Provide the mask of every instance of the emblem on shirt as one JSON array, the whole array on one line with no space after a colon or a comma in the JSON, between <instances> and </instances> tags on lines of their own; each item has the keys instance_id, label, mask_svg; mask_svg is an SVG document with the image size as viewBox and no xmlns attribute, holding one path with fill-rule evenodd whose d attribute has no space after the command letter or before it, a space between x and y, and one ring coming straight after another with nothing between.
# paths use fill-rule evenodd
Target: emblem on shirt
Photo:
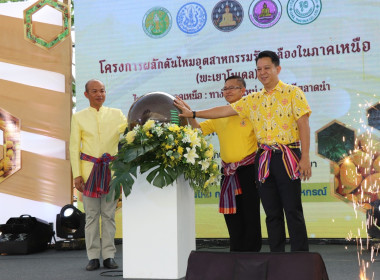
<instances>
[{"instance_id":1,"label":"emblem on shirt","mask_svg":"<svg viewBox=\"0 0 380 280\"><path fill-rule=\"evenodd\" d=\"M161 7L153 7L145 13L142 24L144 32L150 37L153 38L160 38L164 36L170 31L172 24L172 18L169 12L165 8Z\"/></svg>"},{"instance_id":2,"label":"emblem on shirt","mask_svg":"<svg viewBox=\"0 0 380 280\"><path fill-rule=\"evenodd\" d=\"M318 17L322 9L322 5L321 0L305 0L301 1L297 0L290 0L287 5L287 12L290 19L294 22L298 24L302 24L302 25L311 23L312 22Z\"/></svg>"},{"instance_id":3,"label":"emblem on shirt","mask_svg":"<svg viewBox=\"0 0 380 280\"><path fill-rule=\"evenodd\" d=\"M243 9L239 2L231 0L223 0L218 2L213 9L212 14L212 21L215 27L219 30L225 32L229 32L234 30L238 28L241 23L243 19L244 13Z\"/></svg>"},{"instance_id":4,"label":"emblem on shirt","mask_svg":"<svg viewBox=\"0 0 380 280\"><path fill-rule=\"evenodd\" d=\"M254 25L260 28L270 28L278 22L281 17L282 13L282 8L281 3L277 0L254 0L251 4L249 8L248 14L251 21Z\"/></svg>"},{"instance_id":5,"label":"emblem on shirt","mask_svg":"<svg viewBox=\"0 0 380 280\"><path fill-rule=\"evenodd\" d=\"M245 127L247 124L246 120L243 119L240 123L241 128L242 127Z\"/></svg>"},{"instance_id":6,"label":"emblem on shirt","mask_svg":"<svg viewBox=\"0 0 380 280\"><path fill-rule=\"evenodd\" d=\"M202 30L205 25L207 20L207 16L205 8L199 4L194 2L190 2L182 6L178 11L176 20L178 25L179 29L185 33L190 34L194 34Z\"/></svg>"}]
</instances>

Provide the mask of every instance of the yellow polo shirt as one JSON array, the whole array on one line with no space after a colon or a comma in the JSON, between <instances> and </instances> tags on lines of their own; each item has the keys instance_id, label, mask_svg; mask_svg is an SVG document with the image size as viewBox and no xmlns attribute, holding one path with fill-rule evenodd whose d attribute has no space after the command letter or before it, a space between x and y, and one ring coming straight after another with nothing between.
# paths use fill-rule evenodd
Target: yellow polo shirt
<instances>
[{"instance_id":1,"label":"yellow polo shirt","mask_svg":"<svg viewBox=\"0 0 380 280\"><path fill-rule=\"evenodd\" d=\"M251 124L248 119L244 118L243 119L238 116L233 116L219 119L211 119L200 123L203 134L206 135L215 132L218 136L220 147L220 155L222 160L227 163L237 162L240 161L257 150L257 141Z\"/></svg>"},{"instance_id":2,"label":"yellow polo shirt","mask_svg":"<svg viewBox=\"0 0 380 280\"><path fill-rule=\"evenodd\" d=\"M305 97L305 95L301 89L295 86L286 84L280 80L273 91L269 93L264 89L259 92L250 94L230 105L238 114L241 118L247 118L252 122L258 142L264 144L270 145L275 143L284 144L289 144L300 140L298 128L296 121L305 114L310 115L311 110Z\"/></svg>"},{"instance_id":3,"label":"yellow polo shirt","mask_svg":"<svg viewBox=\"0 0 380 280\"><path fill-rule=\"evenodd\" d=\"M102 106L98 112L95 108L89 107L77 113L72 116L70 142L70 158L73 175L73 179L81 175L86 182L90 174L93 166L93 162L84 161L80 160L80 154L81 152L97 158L101 157L104 153L109 153L110 155L114 155L118 152L119 132L119 126L127 121L121 110Z\"/></svg>"}]
</instances>

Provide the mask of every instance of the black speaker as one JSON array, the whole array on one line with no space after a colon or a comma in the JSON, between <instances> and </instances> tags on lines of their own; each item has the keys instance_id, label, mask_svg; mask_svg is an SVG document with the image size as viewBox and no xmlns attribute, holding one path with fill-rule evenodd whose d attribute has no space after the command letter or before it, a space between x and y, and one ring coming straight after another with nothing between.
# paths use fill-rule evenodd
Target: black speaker
<instances>
[{"instance_id":1,"label":"black speaker","mask_svg":"<svg viewBox=\"0 0 380 280\"><path fill-rule=\"evenodd\" d=\"M22 215L17 218L11 218L4 224L0 225L0 253L5 254L27 254L41 251L46 249L52 238L54 236L53 225L47 222L29 215Z\"/></svg>"},{"instance_id":2,"label":"black speaker","mask_svg":"<svg viewBox=\"0 0 380 280\"><path fill-rule=\"evenodd\" d=\"M307 252L277 253L222 252L192 251L189 256L186 276L185 280L280 280L293 280L297 279L304 280L329 280L324 262L320 254Z\"/></svg>"}]
</instances>

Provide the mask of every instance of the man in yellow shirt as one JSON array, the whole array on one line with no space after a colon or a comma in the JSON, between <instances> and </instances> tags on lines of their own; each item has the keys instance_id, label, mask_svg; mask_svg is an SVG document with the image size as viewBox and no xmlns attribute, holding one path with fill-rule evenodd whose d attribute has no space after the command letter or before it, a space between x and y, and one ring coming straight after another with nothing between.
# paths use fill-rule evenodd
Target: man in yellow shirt
<instances>
[{"instance_id":1,"label":"man in yellow shirt","mask_svg":"<svg viewBox=\"0 0 380 280\"><path fill-rule=\"evenodd\" d=\"M204 118L218 118L236 115L248 118L253 125L259 148L255 162L256 176L260 196L266 215L266 220L270 250L275 253L285 251L285 232L284 211L286 216L291 246L291 251L308 251L308 240L301 200L301 179L308 180L311 175L311 170L309 154L310 138L309 116L311 111L304 94L298 87L286 84L279 80L278 76L281 70L280 62L277 54L271 51L263 51L258 54L256 61L258 77L264 88L259 92L251 94L230 105L216 107L211 109L193 112L181 105L179 101L174 102L183 112L180 116L189 117L193 116Z\"/></svg>"},{"instance_id":2,"label":"man in yellow shirt","mask_svg":"<svg viewBox=\"0 0 380 280\"><path fill-rule=\"evenodd\" d=\"M106 91L104 85L101 81L93 79L86 83L84 95L89 99L90 106L73 115L71 124L70 147L70 157L75 187L78 191L83 192L83 203L86 216L85 233L86 246L89 262L85 269L90 270L94 270L100 267L99 257L101 253L103 260L103 265L107 268L113 269L118 267L114 259L116 248L114 243L114 239L116 230L115 219L115 215L117 200L106 202L106 196L109 191L109 183L111 175L108 165L118 150L119 134L119 126L127 121L121 110L102 106L105 100ZM99 220L101 216L101 239L100 238Z\"/></svg>"},{"instance_id":3,"label":"man in yellow shirt","mask_svg":"<svg viewBox=\"0 0 380 280\"><path fill-rule=\"evenodd\" d=\"M212 119L199 123L193 118L189 118L190 124L196 128L200 128L205 135L213 133L217 133L220 145L220 153L222 161L223 173L219 206L219 212L223 213L230 237L230 251L247 251L256 252L260 251L262 243L260 216L260 201L254 178L254 161L257 149L257 142L252 125L247 118L241 118L238 116L231 116L226 118ZM233 103L241 99L245 93L246 85L245 80L238 76L231 76L225 80L225 84L223 90L223 95L227 102ZM181 100L181 103L190 110L189 106Z\"/></svg>"}]
</instances>

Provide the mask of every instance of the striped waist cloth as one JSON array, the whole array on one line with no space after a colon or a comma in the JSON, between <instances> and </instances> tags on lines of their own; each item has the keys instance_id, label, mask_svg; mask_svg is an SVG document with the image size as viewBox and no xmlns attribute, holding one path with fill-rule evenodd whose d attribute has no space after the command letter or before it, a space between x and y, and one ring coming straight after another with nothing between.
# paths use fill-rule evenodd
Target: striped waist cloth
<instances>
[{"instance_id":1,"label":"striped waist cloth","mask_svg":"<svg viewBox=\"0 0 380 280\"><path fill-rule=\"evenodd\" d=\"M284 164L285 168L291 180L299 179L300 173L297 169L298 167L299 159L292 149L300 149L300 142L295 142L287 145L281 144L272 144L274 145L259 144L260 153L259 155L258 180L259 182L264 183L269 176L269 169L272 153L282 153L282 157Z\"/></svg>"},{"instance_id":2,"label":"striped waist cloth","mask_svg":"<svg viewBox=\"0 0 380 280\"><path fill-rule=\"evenodd\" d=\"M116 157L114 157L107 153L104 153L101 158L96 158L86 154L82 153L81 152L80 159L83 160L95 163L94 164L89 177L86 183L84 188L83 195L90 197L96 198L100 198L104 194L108 194L109 190L109 185L111 177L111 172L109 168L109 163Z\"/></svg>"},{"instance_id":3,"label":"striped waist cloth","mask_svg":"<svg viewBox=\"0 0 380 280\"><path fill-rule=\"evenodd\" d=\"M225 176L221 189L220 199L219 204L219 212L225 214L235 214L237 209L236 208L236 200L235 196L241 194L242 194L242 189L237 175L235 174L238 167L253 164L255 160L256 152L246 157L240 161L231 163L226 163L222 161L223 172Z\"/></svg>"}]
</instances>

